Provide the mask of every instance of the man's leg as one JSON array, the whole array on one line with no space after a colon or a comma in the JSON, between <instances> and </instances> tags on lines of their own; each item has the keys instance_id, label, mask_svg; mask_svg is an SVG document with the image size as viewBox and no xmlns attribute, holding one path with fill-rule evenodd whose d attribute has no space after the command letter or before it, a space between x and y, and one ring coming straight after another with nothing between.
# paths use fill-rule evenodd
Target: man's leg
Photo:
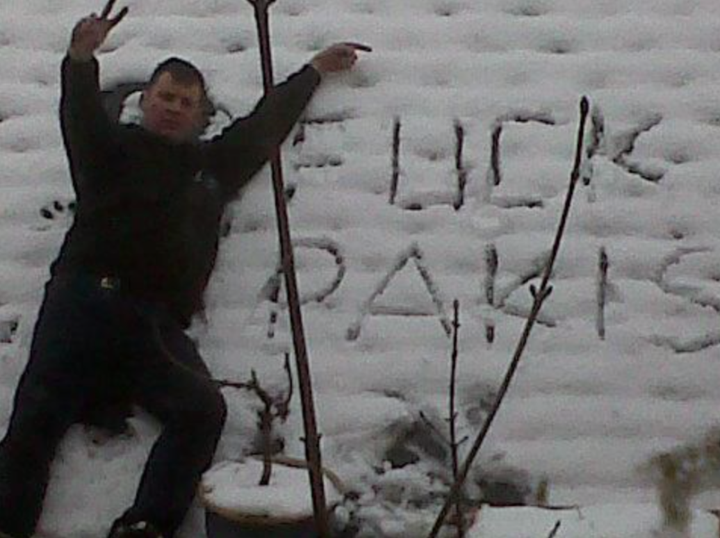
<instances>
[{"instance_id":1,"label":"man's leg","mask_svg":"<svg viewBox=\"0 0 720 538\"><path fill-rule=\"evenodd\" d=\"M152 347L141 352L144 360L136 379L136 399L141 406L161 421L163 429L152 450L145 468L134 504L119 521L125 524L146 520L160 530L165 538L171 538L184 519L194 497L202 474L211 463L226 418L226 406L220 391L210 379L207 370L194 344L176 324L155 322L146 329L151 334L136 334L144 342L152 342Z\"/></svg>"},{"instance_id":2,"label":"man's leg","mask_svg":"<svg viewBox=\"0 0 720 538\"><path fill-rule=\"evenodd\" d=\"M70 425L74 422L74 416L78 409L77 401L70 400L39 383L28 381L21 384L16 393L14 408L7 433L0 445L0 518L0 530L18 538L27 538L33 534L42 510L42 505L49 479L50 468L56 449Z\"/></svg>"},{"instance_id":3,"label":"man's leg","mask_svg":"<svg viewBox=\"0 0 720 538\"><path fill-rule=\"evenodd\" d=\"M0 445L0 530L18 538L25 538L32 535L40 515L49 477L51 464L58 446L67 430L77 419L87 399L92 381L98 375L92 369L103 361L95 357L104 338L98 324L102 322L102 304L98 304L98 298L80 294L71 285L51 284L48 288L34 331L28 363L16 391L13 410L7 432Z\"/></svg>"}]
</instances>

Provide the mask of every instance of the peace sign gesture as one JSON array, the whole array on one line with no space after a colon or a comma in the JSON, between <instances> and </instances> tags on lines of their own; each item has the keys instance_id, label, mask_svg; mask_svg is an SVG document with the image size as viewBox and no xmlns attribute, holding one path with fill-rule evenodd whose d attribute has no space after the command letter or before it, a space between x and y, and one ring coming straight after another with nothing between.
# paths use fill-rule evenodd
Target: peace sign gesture
<instances>
[{"instance_id":1,"label":"peace sign gesture","mask_svg":"<svg viewBox=\"0 0 720 538\"><path fill-rule=\"evenodd\" d=\"M80 20L73 29L70 47L68 53L73 60L82 61L86 61L91 59L96 51L102 44L111 30L120 23L127 14L129 10L126 6L114 17L109 17L112 11L116 0L108 0L100 16L94 13L91 15Z\"/></svg>"}]
</instances>

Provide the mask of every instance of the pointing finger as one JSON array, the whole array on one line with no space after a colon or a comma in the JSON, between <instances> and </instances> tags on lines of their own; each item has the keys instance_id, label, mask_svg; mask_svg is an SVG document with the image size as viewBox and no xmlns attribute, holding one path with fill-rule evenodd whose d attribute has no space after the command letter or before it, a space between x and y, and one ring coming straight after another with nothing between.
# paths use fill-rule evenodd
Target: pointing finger
<instances>
[{"instance_id":1,"label":"pointing finger","mask_svg":"<svg viewBox=\"0 0 720 538\"><path fill-rule=\"evenodd\" d=\"M353 48L353 49L365 52L372 52L372 47L360 43L352 42L344 42L343 45Z\"/></svg>"},{"instance_id":2,"label":"pointing finger","mask_svg":"<svg viewBox=\"0 0 720 538\"><path fill-rule=\"evenodd\" d=\"M107 19L109 16L116 2L116 0L108 0L108 2L105 6L103 10L100 18L103 19Z\"/></svg>"}]
</instances>

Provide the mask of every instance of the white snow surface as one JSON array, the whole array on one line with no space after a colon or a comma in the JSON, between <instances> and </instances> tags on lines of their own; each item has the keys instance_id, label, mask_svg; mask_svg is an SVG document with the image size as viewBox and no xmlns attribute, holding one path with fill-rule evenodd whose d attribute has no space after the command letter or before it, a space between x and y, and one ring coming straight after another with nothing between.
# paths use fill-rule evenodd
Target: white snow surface
<instances>
[{"instance_id":1,"label":"white snow surface","mask_svg":"<svg viewBox=\"0 0 720 538\"><path fill-rule=\"evenodd\" d=\"M424 510L402 504L414 485L424 492L423 474L405 468L378 475L395 427L425 414L446 417L450 343L445 329L456 297L461 305L459 397L462 434L474 435L480 425L466 412L499 386L532 302L526 285L537 281L537 266L549 250L567 188L574 150L580 96L588 95L596 117L604 119L604 137L583 167L590 184L580 182L553 279L554 291L546 303L514 383L480 456L479 467L493 465L522 471L533 480L548 480L551 505L653 504L656 493L642 466L656 453L698 439L719 422L720 384L720 213L720 2L703 0L277 0L271 14L277 79L283 79L324 46L343 39L372 44L353 72L327 79L308 110L304 137L291 136L284 150L288 183L297 187L289 207L301 293L312 299L303 309L325 464L360 494L361 505L386 536L422 537L436 515L436 505ZM57 120L59 67L74 21L103 6L91 0L6 0L0 4L0 391L0 433L8 423L15 386L24 366L44 282L70 220L65 206L73 197ZM264 290L277 265L277 233L268 172L263 172L231 209L232 225L208 293L208 319L192 329L215 376L247 381L253 368L269 387L284 385L283 356L291 347L285 308L269 339L271 305ZM103 85L146 77L168 55L186 56L205 71L215 99L237 115L247 113L262 93L253 12L243 0L127 0L131 13L110 38L101 55ZM39 536L99 537L132 500L145 458L160 428L142 413L132 421L136 436L95 445L83 428L73 428L58 453ZM255 399L227 390L230 414L216 460L233 459L247 452L255 432ZM604 246L610 263L604 341L597 334L598 256ZM463 126L467 191L457 211L454 122ZM290 455L303 455L301 411L296 397L289 423L280 429ZM396 204L389 204L394 117L401 120L400 176ZM485 251L494 245L499 257L494 306L487 304ZM502 124L500 185L489 185L492 131ZM194 506L179 537L202 536L202 509ZM401 488L394 510L380 500L377 484ZM695 498L694 508L717 508L720 498L716 488ZM486 342L487 324L495 325L495 342ZM386 292L368 301L386 281ZM403 253L420 253L403 264Z\"/></svg>"},{"instance_id":2,"label":"white snow surface","mask_svg":"<svg viewBox=\"0 0 720 538\"><path fill-rule=\"evenodd\" d=\"M652 505L614 505L610 504L584 508L561 510L545 510L532 507L508 508L485 508L480 512L477 523L470 532L469 538L533 538L537 536L548 536L559 522L556 538L607 538L621 536L625 538L655 538L659 535L652 533L657 528L662 517L657 507ZM717 518L705 512L696 512L690 533L691 538L717 538Z\"/></svg>"},{"instance_id":3,"label":"white snow surface","mask_svg":"<svg viewBox=\"0 0 720 538\"><path fill-rule=\"evenodd\" d=\"M205 491L204 497L212 507L226 513L236 513L240 515L265 516L297 520L308 517L313 511L312 501L308 486L308 472L304 469L277 465L273 465L270 485L264 486L258 485L263 466L261 461L249 459L242 462L232 461L222 462L206 472L202 486ZM329 480L325 479L326 498L329 505L333 505L342 499L340 494ZM306 492L305 496L298 492Z\"/></svg>"}]
</instances>

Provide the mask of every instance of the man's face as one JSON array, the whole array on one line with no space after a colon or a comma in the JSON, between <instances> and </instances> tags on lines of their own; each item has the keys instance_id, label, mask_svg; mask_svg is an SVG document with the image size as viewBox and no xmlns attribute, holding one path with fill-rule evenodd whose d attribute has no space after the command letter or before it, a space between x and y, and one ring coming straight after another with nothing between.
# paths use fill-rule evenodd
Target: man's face
<instances>
[{"instance_id":1,"label":"man's face","mask_svg":"<svg viewBox=\"0 0 720 538\"><path fill-rule=\"evenodd\" d=\"M203 90L199 83L187 85L178 83L169 72L163 72L156 82L144 90L141 106L143 114L142 125L149 131L177 143L191 141L198 136L204 119Z\"/></svg>"}]
</instances>

